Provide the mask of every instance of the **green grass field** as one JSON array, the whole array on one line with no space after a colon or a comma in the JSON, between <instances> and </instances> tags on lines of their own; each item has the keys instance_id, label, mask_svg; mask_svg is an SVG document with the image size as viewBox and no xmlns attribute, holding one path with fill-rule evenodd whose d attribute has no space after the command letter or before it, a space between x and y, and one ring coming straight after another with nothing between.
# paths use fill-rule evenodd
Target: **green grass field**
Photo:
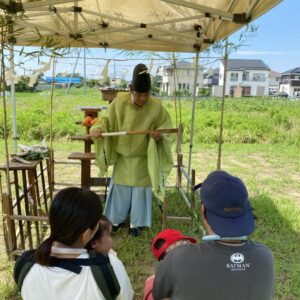
<instances>
[{"instance_id":1,"label":"green grass field","mask_svg":"<svg viewBox=\"0 0 300 300\"><path fill-rule=\"evenodd\" d=\"M289 300L300 299L300 155L300 101L294 101L275 99L226 99L225 110L225 124L222 163L222 168L242 178L247 185L257 220L255 233L251 236L252 240L264 243L270 247L274 253L276 270L276 299ZM149 230L145 230L139 238L127 237L127 229L122 229L114 238L114 248L123 262L128 272L135 290L135 299L142 299L144 282L147 276L154 272L156 263L150 248L152 239L161 228L161 213L157 202L153 200L153 227ZM71 135L84 132L83 128L73 123L82 119L82 113L75 107L79 105L85 106L106 105L96 90L88 90L88 96L84 97L82 89L73 89L69 96L64 96L64 90L55 91L53 127L55 135L54 147L56 159L65 160L70 152L83 150L83 144L68 140ZM195 134L192 159L192 166L196 171L197 182L202 181L209 172L216 169L217 145L220 100L207 99L197 101L196 111ZM18 126L22 143L34 144L44 136L49 137L49 96L46 91L44 94L17 94L17 114ZM12 263L8 261L4 249L2 226L0 232L0 299L19 299L12 278ZM179 111L175 115L175 107L181 106L181 118L185 130L182 149L185 165L187 165L189 147L188 143L191 103L188 99L176 103L168 100L163 101L175 123L180 121ZM170 215L191 215L184 202L175 191L169 190L168 194ZM56 169L56 178L79 184L79 165ZM183 223L172 221L169 225L195 237L200 241L197 224ZM4 162L4 142L0 139L0 162ZM169 179L169 185L175 185L176 173L174 169ZM0 135L3 128L3 108L0 107ZM93 166L92 174L97 174L97 170Z\"/></svg>"}]
</instances>

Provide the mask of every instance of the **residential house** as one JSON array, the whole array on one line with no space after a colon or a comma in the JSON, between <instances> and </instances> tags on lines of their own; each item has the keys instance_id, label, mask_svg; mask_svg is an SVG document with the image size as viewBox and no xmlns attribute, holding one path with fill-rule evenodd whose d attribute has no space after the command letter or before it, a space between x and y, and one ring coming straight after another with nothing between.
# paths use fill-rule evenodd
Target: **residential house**
<instances>
[{"instance_id":1,"label":"residential house","mask_svg":"<svg viewBox=\"0 0 300 300\"><path fill-rule=\"evenodd\" d=\"M279 87L280 92L286 93L287 95L292 97L295 96L300 96L300 67L296 67L296 68L287 71L281 74L280 89Z\"/></svg>"},{"instance_id":2,"label":"residential house","mask_svg":"<svg viewBox=\"0 0 300 300\"><path fill-rule=\"evenodd\" d=\"M246 59L228 59L227 70L227 80L225 90L225 95L234 97L251 96L261 96L268 95L269 79L268 81L270 69L262 60ZM220 64L219 85L218 89L213 90L213 96L220 96L220 91L224 84L224 61L221 61Z\"/></svg>"},{"instance_id":3,"label":"residential house","mask_svg":"<svg viewBox=\"0 0 300 300\"><path fill-rule=\"evenodd\" d=\"M278 95L279 93L279 85L281 77L281 74L272 70L270 70L269 75L269 84L268 93L270 96L274 95Z\"/></svg>"},{"instance_id":4,"label":"residential house","mask_svg":"<svg viewBox=\"0 0 300 300\"><path fill-rule=\"evenodd\" d=\"M195 73L194 68L194 64L183 60L177 62L175 69L172 64L164 66L164 65L160 66L157 71L157 75L160 75L162 78L160 84L160 93L165 95L170 96L174 95L174 91L180 91L186 95L190 95L193 93L194 75ZM203 86L203 73L200 67L198 71L197 82L197 89Z\"/></svg>"},{"instance_id":5,"label":"residential house","mask_svg":"<svg viewBox=\"0 0 300 300\"><path fill-rule=\"evenodd\" d=\"M218 68L212 69L210 68L205 71L204 70L203 77L203 86L211 88L213 86L218 86L219 84L219 73L220 69Z\"/></svg>"}]
</instances>

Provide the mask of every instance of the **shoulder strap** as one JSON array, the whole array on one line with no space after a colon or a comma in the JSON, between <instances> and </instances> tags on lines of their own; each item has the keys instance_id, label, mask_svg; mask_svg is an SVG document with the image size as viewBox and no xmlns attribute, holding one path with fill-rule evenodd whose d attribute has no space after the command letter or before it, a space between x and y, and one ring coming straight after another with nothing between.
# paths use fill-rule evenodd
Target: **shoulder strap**
<instances>
[{"instance_id":1,"label":"shoulder strap","mask_svg":"<svg viewBox=\"0 0 300 300\"><path fill-rule=\"evenodd\" d=\"M25 251L19 258L16 262L13 273L14 279L18 287L19 291L21 291L24 279L30 270L31 268L35 263L35 249L33 250Z\"/></svg>"},{"instance_id":2,"label":"shoulder strap","mask_svg":"<svg viewBox=\"0 0 300 300\"><path fill-rule=\"evenodd\" d=\"M80 265L90 265L93 276L99 288L104 296L106 300L115 300L120 292L120 286L114 271L110 263L109 258L94 252L94 251L89 252L90 259L55 259L51 260L51 266L56 266L73 272L79 274L81 270ZM35 249L33 250L25 251L19 258L16 263L14 269L14 279L18 287L19 291L21 291L24 279L32 267L35 263Z\"/></svg>"},{"instance_id":3,"label":"shoulder strap","mask_svg":"<svg viewBox=\"0 0 300 300\"><path fill-rule=\"evenodd\" d=\"M103 264L92 264L91 266L91 270L95 280L99 288L103 294L106 300L112 300L116 299L116 298L120 292L120 286L114 271L110 263L110 262ZM90 251L89 254L90 258L96 258L96 262L97 260L97 256L101 256L103 255L93 252L95 251Z\"/></svg>"}]
</instances>

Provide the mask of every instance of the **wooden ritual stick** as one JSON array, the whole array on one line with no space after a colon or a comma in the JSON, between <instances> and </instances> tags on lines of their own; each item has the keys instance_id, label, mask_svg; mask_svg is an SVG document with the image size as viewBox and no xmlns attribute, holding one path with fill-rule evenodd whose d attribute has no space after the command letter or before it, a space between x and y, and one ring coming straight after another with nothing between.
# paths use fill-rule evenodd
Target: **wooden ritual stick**
<instances>
[{"instance_id":1,"label":"wooden ritual stick","mask_svg":"<svg viewBox=\"0 0 300 300\"><path fill-rule=\"evenodd\" d=\"M168 128L170 129L165 129L147 130L139 130L129 131L111 132L105 132L101 133L101 137L112 136L132 135L141 134L161 133L163 134L166 133L178 133L178 128ZM93 137L90 134L86 136L89 137Z\"/></svg>"}]
</instances>

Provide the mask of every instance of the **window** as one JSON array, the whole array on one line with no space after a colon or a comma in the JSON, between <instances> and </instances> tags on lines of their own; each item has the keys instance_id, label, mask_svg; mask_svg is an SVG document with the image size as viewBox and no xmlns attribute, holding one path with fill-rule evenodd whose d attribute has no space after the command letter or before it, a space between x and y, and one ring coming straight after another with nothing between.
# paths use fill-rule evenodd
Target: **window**
<instances>
[{"instance_id":1,"label":"window","mask_svg":"<svg viewBox=\"0 0 300 300\"><path fill-rule=\"evenodd\" d=\"M243 75L243 81L249 81L249 72L244 72Z\"/></svg>"},{"instance_id":2,"label":"window","mask_svg":"<svg viewBox=\"0 0 300 300\"><path fill-rule=\"evenodd\" d=\"M253 81L260 82L265 82L266 80L265 74L258 73L254 73L253 76Z\"/></svg>"},{"instance_id":3,"label":"window","mask_svg":"<svg viewBox=\"0 0 300 300\"><path fill-rule=\"evenodd\" d=\"M183 90L185 90L185 83L183 83L182 86Z\"/></svg>"},{"instance_id":4,"label":"window","mask_svg":"<svg viewBox=\"0 0 300 300\"><path fill-rule=\"evenodd\" d=\"M230 73L230 81L238 81L238 73Z\"/></svg>"},{"instance_id":5,"label":"window","mask_svg":"<svg viewBox=\"0 0 300 300\"><path fill-rule=\"evenodd\" d=\"M178 89L181 90L181 88L182 84L180 83L178 83Z\"/></svg>"},{"instance_id":6,"label":"window","mask_svg":"<svg viewBox=\"0 0 300 300\"><path fill-rule=\"evenodd\" d=\"M190 90L190 84L188 82L186 88L188 90Z\"/></svg>"}]
</instances>

